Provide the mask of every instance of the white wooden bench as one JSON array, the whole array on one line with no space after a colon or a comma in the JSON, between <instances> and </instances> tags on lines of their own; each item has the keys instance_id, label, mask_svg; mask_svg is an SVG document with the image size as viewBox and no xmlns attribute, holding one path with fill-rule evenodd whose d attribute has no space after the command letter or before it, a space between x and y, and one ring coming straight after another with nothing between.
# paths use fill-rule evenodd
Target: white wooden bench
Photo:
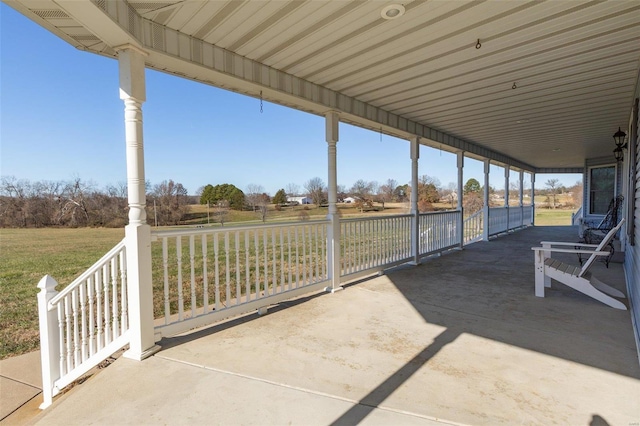
<instances>
[{"instance_id":1,"label":"white wooden bench","mask_svg":"<svg viewBox=\"0 0 640 426\"><path fill-rule=\"evenodd\" d=\"M626 310L626 305L613 297L622 298L626 297L623 293L597 279L588 270L598 257L611 255L609 251L605 249L625 222L623 218L617 225L609 231L599 245L562 242L541 242L542 247L535 247L531 249L535 251L535 296L544 297L545 287L550 287L553 279L614 308ZM550 257L552 252L584 254L591 255L581 268Z\"/></svg>"}]
</instances>

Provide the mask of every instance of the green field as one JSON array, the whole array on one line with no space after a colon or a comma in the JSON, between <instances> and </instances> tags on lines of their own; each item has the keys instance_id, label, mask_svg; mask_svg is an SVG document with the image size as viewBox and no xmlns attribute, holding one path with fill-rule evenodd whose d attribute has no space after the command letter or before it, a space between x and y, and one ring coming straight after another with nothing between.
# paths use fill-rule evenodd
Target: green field
<instances>
[{"instance_id":1,"label":"green field","mask_svg":"<svg viewBox=\"0 0 640 426\"><path fill-rule=\"evenodd\" d=\"M39 348L37 302L36 298L38 281L46 274L53 276L59 283L68 284L101 257L124 237L124 229L82 228L78 229L0 229L0 287L2 291L0 306L0 359L32 351Z\"/></svg>"},{"instance_id":2,"label":"green field","mask_svg":"<svg viewBox=\"0 0 640 426\"><path fill-rule=\"evenodd\" d=\"M67 285L102 256L124 237L124 229L86 228L77 229L0 229L0 287L2 291L0 302L0 359L28 352L37 349L39 344L37 312L37 283L46 273L52 276L63 285ZM558 210L536 209L536 226L570 225L572 210ZM324 213L321 209L313 209L308 211L313 219L323 217ZM354 209L344 209L347 215L369 216L371 213L358 214ZM285 214L273 215L269 221L288 219ZM243 220L256 220L252 212L244 212ZM385 213L405 213L399 207L395 209L386 209ZM288 220L295 218L290 210Z\"/></svg>"},{"instance_id":3,"label":"green field","mask_svg":"<svg viewBox=\"0 0 640 426\"><path fill-rule=\"evenodd\" d=\"M535 226L570 226L573 210L548 209L544 209L536 208L535 213Z\"/></svg>"}]
</instances>

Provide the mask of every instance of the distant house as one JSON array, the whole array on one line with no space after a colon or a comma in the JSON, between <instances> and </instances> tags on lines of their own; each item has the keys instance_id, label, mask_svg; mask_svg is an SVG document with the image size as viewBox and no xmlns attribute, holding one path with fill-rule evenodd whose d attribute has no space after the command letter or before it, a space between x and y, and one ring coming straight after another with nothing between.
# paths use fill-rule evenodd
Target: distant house
<instances>
[{"instance_id":1,"label":"distant house","mask_svg":"<svg viewBox=\"0 0 640 426\"><path fill-rule=\"evenodd\" d=\"M312 199L308 197L301 196L297 196L295 197L287 197L287 202L289 203L308 204L312 204Z\"/></svg>"},{"instance_id":2,"label":"distant house","mask_svg":"<svg viewBox=\"0 0 640 426\"><path fill-rule=\"evenodd\" d=\"M342 201L345 203L354 203L359 200L358 199L358 198L351 197L347 197Z\"/></svg>"}]
</instances>

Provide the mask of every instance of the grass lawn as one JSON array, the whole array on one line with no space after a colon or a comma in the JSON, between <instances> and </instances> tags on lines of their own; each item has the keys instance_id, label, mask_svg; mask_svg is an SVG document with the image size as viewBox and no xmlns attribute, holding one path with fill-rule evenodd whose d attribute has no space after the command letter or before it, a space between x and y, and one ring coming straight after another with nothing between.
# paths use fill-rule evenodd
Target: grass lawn
<instances>
[{"instance_id":1,"label":"grass lawn","mask_svg":"<svg viewBox=\"0 0 640 426\"><path fill-rule=\"evenodd\" d=\"M535 222L536 226L570 226L573 210L548 209L536 208L535 213Z\"/></svg>"},{"instance_id":2,"label":"grass lawn","mask_svg":"<svg viewBox=\"0 0 640 426\"><path fill-rule=\"evenodd\" d=\"M53 276L61 285L67 285L102 256L124 237L124 229L82 228L78 229L0 229L0 287L2 291L0 302L0 359L36 350L39 346L37 303L36 297L38 290L36 286L41 278L46 274Z\"/></svg>"},{"instance_id":3,"label":"grass lawn","mask_svg":"<svg viewBox=\"0 0 640 426\"><path fill-rule=\"evenodd\" d=\"M44 275L48 274L55 278L61 285L58 290L67 285L99 259L124 237L124 228L111 229L103 228L55 229L46 228L44 229L0 229L0 287L2 294L0 301L0 359L25 353L38 349L39 345L37 302L37 284ZM302 205L280 211L270 211L267 221L297 220L302 210L313 219L326 218L327 208L310 208L306 211ZM383 212L374 212L362 213L348 205L340 205L340 211L344 217L361 217L378 216L382 214L402 214L407 212L406 204L393 204L389 203ZM225 225L232 225L232 222L261 222L254 212L234 212ZM191 225L206 222L206 206L193 206ZM568 214L570 219L570 212L558 211L547 211L556 214ZM544 215L548 212L540 209L539 213ZM436 207L445 208L450 206L444 205Z\"/></svg>"}]
</instances>

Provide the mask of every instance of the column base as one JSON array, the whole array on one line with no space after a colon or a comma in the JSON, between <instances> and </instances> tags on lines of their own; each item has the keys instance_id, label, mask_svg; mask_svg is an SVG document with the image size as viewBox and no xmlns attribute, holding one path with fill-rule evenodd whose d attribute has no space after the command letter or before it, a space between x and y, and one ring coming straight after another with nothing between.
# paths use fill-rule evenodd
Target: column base
<instances>
[{"instance_id":1,"label":"column base","mask_svg":"<svg viewBox=\"0 0 640 426\"><path fill-rule=\"evenodd\" d=\"M338 286L340 287L334 287L336 288L331 287L327 287L326 286L325 291L332 294L340 291L344 289L342 286Z\"/></svg>"},{"instance_id":2,"label":"column base","mask_svg":"<svg viewBox=\"0 0 640 426\"><path fill-rule=\"evenodd\" d=\"M134 353L130 350L127 350L122 356L125 358L132 359L137 361L141 361L153 355L161 350L161 346L155 344L154 346L146 350L141 353Z\"/></svg>"}]
</instances>

